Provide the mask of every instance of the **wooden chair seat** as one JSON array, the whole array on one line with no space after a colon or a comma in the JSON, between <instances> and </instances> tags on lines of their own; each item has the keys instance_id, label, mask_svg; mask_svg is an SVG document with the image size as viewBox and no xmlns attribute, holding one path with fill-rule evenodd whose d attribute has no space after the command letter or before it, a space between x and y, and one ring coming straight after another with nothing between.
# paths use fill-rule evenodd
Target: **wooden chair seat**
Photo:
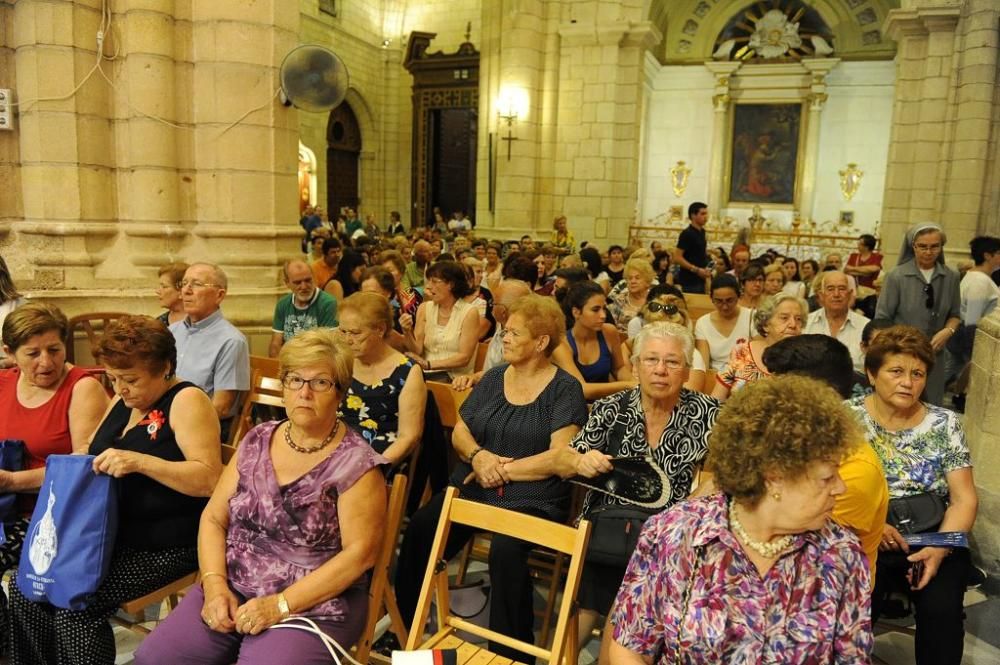
<instances>
[{"instance_id":1,"label":"wooden chair seat","mask_svg":"<svg viewBox=\"0 0 1000 665\"><path fill-rule=\"evenodd\" d=\"M199 580L199 572L195 571L158 589L138 598L121 603L119 609L130 617L130 621L117 616L111 618L114 622L127 628L139 634L147 634L152 631L141 623L145 621L144 610L149 606L166 601L170 612L174 609L185 591Z\"/></svg>"},{"instance_id":2,"label":"wooden chair seat","mask_svg":"<svg viewBox=\"0 0 1000 665\"><path fill-rule=\"evenodd\" d=\"M406 645L406 650L434 648L458 649L460 663L507 665L511 662L475 645L467 644L455 634L459 631L471 634L478 639L496 642L554 664L577 663L577 618L576 595L582 571L583 560L589 538L590 523L583 519L575 528L536 517L458 498L457 488L450 487L446 492L412 627ZM552 640L551 647L540 647L481 627L451 613L450 606L447 562L442 558L452 524L468 526L477 531L486 531L524 540L568 557L564 586ZM438 630L425 641L423 635L431 609L432 600L436 602Z\"/></svg>"}]
</instances>

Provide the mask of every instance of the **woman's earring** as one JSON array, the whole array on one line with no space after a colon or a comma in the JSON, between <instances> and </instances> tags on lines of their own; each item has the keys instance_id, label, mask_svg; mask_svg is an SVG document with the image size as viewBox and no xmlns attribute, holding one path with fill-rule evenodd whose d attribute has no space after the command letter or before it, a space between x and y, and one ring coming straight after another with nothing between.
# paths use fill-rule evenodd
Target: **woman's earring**
<instances>
[{"instance_id":1,"label":"woman's earring","mask_svg":"<svg viewBox=\"0 0 1000 665\"><path fill-rule=\"evenodd\" d=\"M779 492L775 492L770 496L776 501L780 501L781 499L781 495Z\"/></svg>"}]
</instances>

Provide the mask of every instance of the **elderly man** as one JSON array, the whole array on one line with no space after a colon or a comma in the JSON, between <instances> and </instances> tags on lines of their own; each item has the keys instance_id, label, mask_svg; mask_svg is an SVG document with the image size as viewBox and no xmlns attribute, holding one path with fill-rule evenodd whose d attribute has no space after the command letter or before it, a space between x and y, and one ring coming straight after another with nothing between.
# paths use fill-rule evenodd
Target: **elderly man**
<instances>
[{"instance_id":1,"label":"elderly man","mask_svg":"<svg viewBox=\"0 0 1000 665\"><path fill-rule=\"evenodd\" d=\"M418 240L413 247L413 261L407 264L402 279L402 285L404 289L423 288L425 277L425 272L430 262L432 248L430 243L424 240Z\"/></svg>"},{"instance_id":2,"label":"elderly man","mask_svg":"<svg viewBox=\"0 0 1000 665\"><path fill-rule=\"evenodd\" d=\"M310 266L300 259L293 259L285 262L283 268L284 282L291 292L279 300L275 308L272 326L272 335L268 352L269 357L277 357L284 343L302 331L318 327L326 327L333 328L337 326L337 301L333 296L316 287Z\"/></svg>"},{"instance_id":3,"label":"elderly man","mask_svg":"<svg viewBox=\"0 0 1000 665\"><path fill-rule=\"evenodd\" d=\"M201 387L210 397L222 424L223 440L227 437L229 424L236 411L239 393L250 390L249 352L245 336L223 317L220 306L227 293L228 282L226 274L219 266L208 263L195 263L188 268L181 283L181 297L186 317L170 326L170 331L175 337L177 353L176 375Z\"/></svg>"},{"instance_id":4,"label":"elderly man","mask_svg":"<svg viewBox=\"0 0 1000 665\"><path fill-rule=\"evenodd\" d=\"M475 386L486 371L503 363L503 348L504 328L507 321L509 308L515 301L531 293L531 288L529 284L521 280L513 279L506 279L501 281L494 293L493 315L497 323L495 334L490 340L487 352L482 370L469 375L454 377L452 385L456 390L464 390Z\"/></svg>"},{"instance_id":5,"label":"elderly man","mask_svg":"<svg viewBox=\"0 0 1000 665\"><path fill-rule=\"evenodd\" d=\"M869 319L851 309L854 294L853 287L847 275L839 271L826 271L821 274L817 294L818 301L821 307L809 315L804 331L807 334L822 334L835 338L844 344L850 353L855 372L864 372L864 354L861 348L862 332Z\"/></svg>"},{"instance_id":6,"label":"elderly man","mask_svg":"<svg viewBox=\"0 0 1000 665\"><path fill-rule=\"evenodd\" d=\"M322 256L311 265L314 284L322 290L325 286L336 274L342 254L342 243L335 237L324 238L322 245Z\"/></svg>"}]
</instances>

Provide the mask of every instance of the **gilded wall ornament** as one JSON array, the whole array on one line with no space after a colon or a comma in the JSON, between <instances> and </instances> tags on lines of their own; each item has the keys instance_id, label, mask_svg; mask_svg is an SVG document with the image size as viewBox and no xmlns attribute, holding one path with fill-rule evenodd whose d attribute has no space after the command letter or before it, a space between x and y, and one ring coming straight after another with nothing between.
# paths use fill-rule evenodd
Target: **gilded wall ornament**
<instances>
[{"instance_id":1,"label":"gilded wall ornament","mask_svg":"<svg viewBox=\"0 0 1000 665\"><path fill-rule=\"evenodd\" d=\"M676 197L681 197L684 193L687 186L690 173L692 172L690 168L686 166L685 161L679 160L674 167L670 168L671 179L673 191Z\"/></svg>"},{"instance_id":2,"label":"gilded wall ornament","mask_svg":"<svg viewBox=\"0 0 1000 665\"><path fill-rule=\"evenodd\" d=\"M857 163L849 163L846 169L839 171L841 191L846 200L850 201L859 189L861 180L864 172L857 168Z\"/></svg>"}]
</instances>

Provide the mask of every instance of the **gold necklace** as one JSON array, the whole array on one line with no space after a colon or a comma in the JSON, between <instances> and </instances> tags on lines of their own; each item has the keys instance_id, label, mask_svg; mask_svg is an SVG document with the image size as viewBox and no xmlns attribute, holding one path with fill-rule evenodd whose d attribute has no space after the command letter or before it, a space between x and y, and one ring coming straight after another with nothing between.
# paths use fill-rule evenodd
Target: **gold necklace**
<instances>
[{"instance_id":1,"label":"gold necklace","mask_svg":"<svg viewBox=\"0 0 1000 665\"><path fill-rule=\"evenodd\" d=\"M751 538L736 515L735 506L735 502L731 497L729 500L729 516L731 529L735 533L742 543L766 558L774 558L790 547L792 540L792 535L786 535L780 538L766 542L757 541Z\"/></svg>"},{"instance_id":2,"label":"gold necklace","mask_svg":"<svg viewBox=\"0 0 1000 665\"><path fill-rule=\"evenodd\" d=\"M335 420L332 430L328 436L318 445L311 447L302 446L294 442L291 435L292 424L289 422L284 434L285 441L289 447L298 452L303 453L312 453L321 450L329 445L332 441L339 427L339 419Z\"/></svg>"}]
</instances>

